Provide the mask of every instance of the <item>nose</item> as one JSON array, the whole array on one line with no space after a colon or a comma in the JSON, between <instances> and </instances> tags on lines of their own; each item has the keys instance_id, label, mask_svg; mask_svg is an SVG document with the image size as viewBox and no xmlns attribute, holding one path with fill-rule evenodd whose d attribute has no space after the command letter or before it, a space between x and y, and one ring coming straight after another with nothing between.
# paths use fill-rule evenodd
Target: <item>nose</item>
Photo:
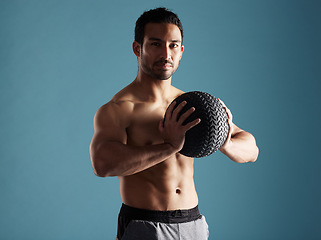
<instances>
[{"instance_id":1,"label":"nose","mask_svg":"<svg viewBox=\"0 0 321 240\"><path fill-rule=\"evenodd\" d=\"M161 52L161 58L167 60L169 60L171 58L171 54L170 47L168 45L164 45Z\"/></svg>"}]
</instances>

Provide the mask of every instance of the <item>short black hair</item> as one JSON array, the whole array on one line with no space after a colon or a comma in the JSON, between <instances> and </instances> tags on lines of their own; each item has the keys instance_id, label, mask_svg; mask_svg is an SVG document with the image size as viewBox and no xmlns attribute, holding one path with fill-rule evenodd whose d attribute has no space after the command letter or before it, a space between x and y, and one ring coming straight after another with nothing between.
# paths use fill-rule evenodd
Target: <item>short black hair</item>
<instances>
[{"instance_id":1,"label":"short black hair","mask_svg":"<svg viewBox=\"0 0 321 240\"><path fill-rule=\"evenodd\" d=\"M181 22L177 15L171 11L165 8L161 7L162 8L157 8L146 11L137 19L135 29L135 41L142 45L143 43L145 31L145 27L147 23L168 23L175 24L180 30L182 39L183 41L183 27Z\"/></svg>"}]
</instances>

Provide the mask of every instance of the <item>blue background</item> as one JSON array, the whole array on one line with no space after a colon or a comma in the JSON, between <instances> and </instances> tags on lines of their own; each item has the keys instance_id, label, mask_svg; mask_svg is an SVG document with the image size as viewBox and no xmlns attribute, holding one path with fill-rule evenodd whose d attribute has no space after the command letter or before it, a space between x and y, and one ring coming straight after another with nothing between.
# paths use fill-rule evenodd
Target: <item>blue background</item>
<instances>
[{"instance_id":1,"label":"blue background","mask_svg":"<svg viewBox=\"0 0 321 240\"><path fill-rule=\"evenodd\" d=\"M261 153L255 164L236 164L219 152L195 162L195 179L200 201L201 212L205 214L210 228L210 239L226 240L243 239L321 239L321 185L320 142L321 100L320 94L321 66L321 1L305 0L260 0L166 1L138 0L134 1L76 0L53 1L35 0L0 0L0 95L1 113L0 144L0 239L55 239L115 239L116 221L121 202L117 178L97 178L92 171L88 150L93 132L92 122L96 110L136 77L137 61L131 49L135 21L144 10L161 6L168 7L178 14L182 21L185 33L185 51L179 69L173 78L173 85L185 91L199 90L208 92L222 99L232 111L235 124L255 135Z\"/></svg>"}]
</instances>

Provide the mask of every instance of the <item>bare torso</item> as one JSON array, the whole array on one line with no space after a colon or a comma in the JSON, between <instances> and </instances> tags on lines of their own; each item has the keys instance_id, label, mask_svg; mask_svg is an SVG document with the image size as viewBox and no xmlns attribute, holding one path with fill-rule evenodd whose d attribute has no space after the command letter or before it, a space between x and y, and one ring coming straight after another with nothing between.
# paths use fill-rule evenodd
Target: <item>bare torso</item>
<instances>
[{"instance_id":1,"label":"bare torso","mask_svg":"<svg viewBox=\"0 0 321 240\"><path fill-rule=\"evenodd\" d=\"M164 210L187 209L195 207L198 203L198 199L195 188L193 177L193 167L194 159L176 153L166 160L150 168L132 175L126 176L119 176L120 184L120 192L122 200L127 205L143 209L158 210ZM125 102L131 105L131 110L126 113L123 117L128 119L126 128L127 136L127 144L134 146L142 146L163 143L163 140L158 129L159 121L163 119L164 115L169 103L177 96L183 93L180 90L173 88L173 94L166 101L162 103L150 101L141 101L131 95L122 92L113 98L114 103Z\"/></svg>"}]
</instances>

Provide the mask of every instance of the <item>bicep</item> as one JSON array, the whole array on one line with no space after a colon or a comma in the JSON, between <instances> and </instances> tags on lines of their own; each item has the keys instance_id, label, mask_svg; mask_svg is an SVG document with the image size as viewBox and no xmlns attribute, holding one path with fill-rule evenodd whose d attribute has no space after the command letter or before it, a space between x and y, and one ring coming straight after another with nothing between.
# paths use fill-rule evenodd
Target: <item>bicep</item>
<instances>
[{"instance_id":1,"label":"bicep","mask_svg":"<svg viewBox=\"0 0 321 240\"><path fill-rule=\"evenodd\" d=\"M121 114L115 106L109 106L107 105L98 110L95 116L94 121L94 130L95 130L91 144L91 148L94 150L102 144L106 144L109 142L116 142L124 144L128 143L127 142L127 136L126 127L122 118Z\"/></svg>"}]
</instances>

